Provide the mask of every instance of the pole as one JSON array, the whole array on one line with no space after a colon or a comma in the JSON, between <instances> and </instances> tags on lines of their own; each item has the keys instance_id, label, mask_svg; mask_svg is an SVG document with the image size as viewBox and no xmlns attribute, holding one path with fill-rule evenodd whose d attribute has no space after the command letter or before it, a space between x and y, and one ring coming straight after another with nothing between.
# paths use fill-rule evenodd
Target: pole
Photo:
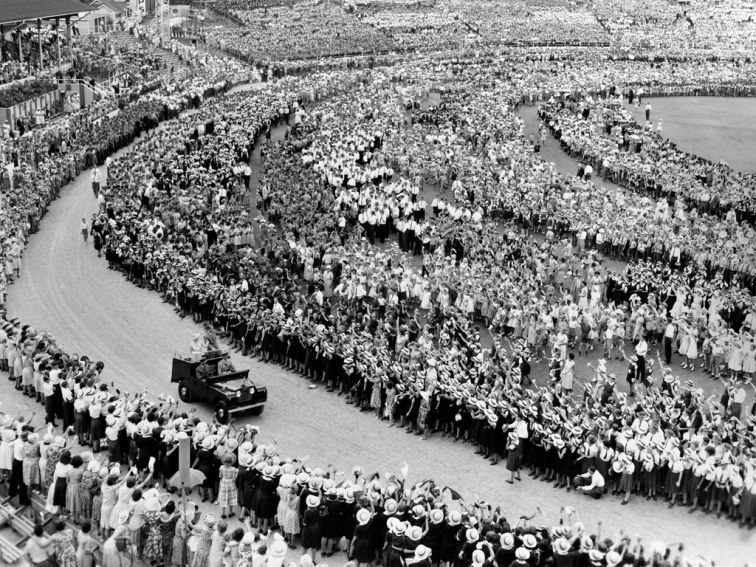
<instances>
[{"instance_id":1,"label":"pole","mask_svg":"<svg viewBox=\"0 0 756 567\"><path fill-rule=\"evenodd\" d=\"M57 65L60 70L61 64L61 59L60 36L60 20L58 17L56 20L56 33L57 55Z\"/></svg>"},{"instance_id":2,"label":"pole","mask_svg":"<svg viewBox=\"0 0 756 567\"><path fill-rule=\"evenodd\" d=\"M70 61L72 57L71 50L71 31L70 16L66 16L66 24L67 44L68 58Z\"/></svg>"},{"instance_id":3,"label":"pole","mask_svg":"<svg viewBox=\"0 0 756 567\"><path fill-rule=\"evenodd\" d=\"M42 70L43 64L42 42L41 33L41 19L37 19L38 44L39 54L39 63L40 71Z\"/></svg>"}]
</instances>

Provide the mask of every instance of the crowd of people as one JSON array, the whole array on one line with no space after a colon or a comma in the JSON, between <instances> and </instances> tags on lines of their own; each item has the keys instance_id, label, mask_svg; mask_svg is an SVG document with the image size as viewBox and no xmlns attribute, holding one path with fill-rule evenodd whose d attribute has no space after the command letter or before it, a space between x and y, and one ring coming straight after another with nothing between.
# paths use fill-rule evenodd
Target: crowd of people
<instances>
[{"instance_id":1,"label":"crowd of people","mask_svg":"<svg viewBox=\"0 0 756 567\"><path fill-rule=\"evenodd\" d=\"M505 461L505 481L515 484L523 472L595 498L660 498L752 526L756 521L756 405L747 407L756 365L756 318L751 177L676 150L653 125L633 121L622 100L672 93L751 95L756 84L754 63L744 59L697 58L658 62L609 57L602 47L546 47L551 44L603 44L607 31L592 14L532 1L507 14L489 2L475 7L461 24L481 42L427 56L390 53L396 34L417 34L411 14L428 8L410 4L390 14L313 2L249 5L236 0L225 8L248 32L226 25L206 28L208 43L268 67L291 58L298 75L266 80L256 91L222 94L237 82L258 79L256 69L173 40L168 46L190 65L141 73L125 92L23 136L9 127L3 135L2 287L20 276L23 245L62 186L89 167L100 209L91 222L92 243L110 265L135 283L159 291L180 315L217 328L243 353L283 366L343 396L347 403L425 438L435 434L469 443L493 465ZM27 549L33 564L52 550L58 565L90 564L99 539L105 567L117 566L126 551L157 565L257 565L280 562L298 544L305 550L302 567L328 557L341 546L355 563L486 565L618 565L673 561L680 549L589 533L567 513L567 527L533 528L486 506L458 508L458 495L428 482L408 487L404 472L386 483L357 469L349 473L317 469L255 441L256 430L205 423L167 398L124 395L103 380L103 364L63 352L53 338L15 320L3 321L0 361L19 391L45 405L45 423L64 432L42 434L23 417L6 415L0 441L0 470L23 503L34 489L46 496L48 510L82 525L77 536L61 521L52 537L36 533ZM561 175L539 155L549 130L582 162L576 176ZM186 502L187 468L194 469L202 500L218 502L221 518ZM700 367L726 388L717 400L685 375ZM529 136L517 108L541 102L542 130ZM258 194L250 194L250 157L258 141L263 143ZM606 366L610 359L626 360L625 386ZM589 375L577 375L575 359L597 357ZM461 25L452 10L433 25L448 30ZM485 38L505 28L517 41L498 43ZM592 182L604 175L627 189L609 190ZM235 530L228 525L236 512L250 522ZM271 130L285 129L284 141L272 143ZM546 379L533 380L534 368L545 368ZM621 271L607 257L628 262ZM532 42L539 48L506 47Z\"/></svg>"},{"instance_id":2,"label":"crowd of people","mask_svg":"<svg viewBox=\"0 0 756 567\"><path fill-rule=\"evenodd\" d=\"M543 477L569 488L604 446L605 462L597 467L604 481L627 500L633 492L728 514L750 523L750 499L737 496L740 485L752 487L752 419L742 406L752 369L751 307L739 310L739 322L722 306L728 292L706 286L706 275L635 263L624 276L609 274L583 237L573 241L550 236L546 243L532 243L512 225L502 234L465 191L450 189L461 197L432 203L429 216L416 188L400 163L390 167L393 150L401 146L407 115L385 72L364 72L272 83L257 97L236 95L204 107L190 128L169 127L137 144L132 152L112 164L114 190L92 225L102 237L107 261L139 284L156 288L184 315L220 325L243 351L286 366L343 393L352 404L427 437L433 430L470 441L495 462L504 457L514 480L523 462ZM647 342L678 351L689 365L698 365L701 323L728 337L728 359L721 353L709 359L712 375L733 376L726 398L716 403L660 364L654 377ZM632 396L623 395L611 373L598 369L581 398L574 398L568 344L579 352L602 347L609 358L632 348L628 374ZM242 167L256 139L282 119L294 127L287 143L266 147L259 199L267 219L251 222ZM527 388L530 361L549 358L554 382L546 391ZM377 252L371 246L396 237L401 251L424 254L421 270L399 251ZM149 163L140 174L133 164L156 147L171 148L160 163ZM325 96L303 97L310 79L341 86ZM492 349L482 346L481 323L498 337ZM676 466L688 471L686 489L671 481ZM491 133L492 140L517 138L527 148L522 132ZM643 290L632 278L638 274L661 287ZM749 364L728 372L734 351ZM491 117L505 129L508 108ZM709 490L717 474L726 490ZM708 445L722 447L721 453L708 455ZM665 278L680 285L663 288ZM362 105L347 104L356 94ZM516 278L510 267L521 266Z\"/></svg>"},{"instance_id":3,"label":"crowd of people","mask_svg":"<svg viewBox=\"0 0 756 567\"><path fill-rule=\"evenodd\" d=\"M355 564L456 564L547 565L570 561L598 565L655 564L660 560L681 561L683 547L602 532L582 524L573 508L564 508L553 528L534 514L517 516L483 501L466 503L457 491L428 480L410 484L407 468L385 477L356 465L350 472L310 465L308 460L283 456L276 445L259 443L257 426L218 426L179 409L172 397L124 393L105 384L105 364L59 350L54 337L13 320L3 320L3 334L24 344L35 357L33 369L23 366L22 374L32 373L36 385L25 392L45 404L48 424L41 434L33 416L4 414L0 434L0 471L11 495L26 503L34 491L45 495L47 511L55 517L51 534L37 526L25 545L25 555L32 564L115 567L134 560L175 567L278 565L291 564L289 551L301 549L300 566L326 565L329 557L342 550ZM15 379L15 355L7 349L1 363ZM219 513L188 499L216 504Z\"/></svg>"}]
</instances>

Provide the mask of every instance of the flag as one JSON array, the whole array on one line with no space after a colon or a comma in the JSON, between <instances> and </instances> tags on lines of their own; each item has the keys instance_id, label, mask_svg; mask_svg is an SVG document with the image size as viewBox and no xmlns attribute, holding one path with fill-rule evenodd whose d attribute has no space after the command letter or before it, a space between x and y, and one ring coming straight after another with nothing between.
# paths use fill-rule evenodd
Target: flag
<instances>
[{"instance_id":1,"label":"flag","mask_svg":"<svg viewBox=\"0 0 756 567\"><path fill-rule=\"evenodd\" d=\"M449 493L452 500L462 500L462 496L456 491L448 486L445 486L443 490L442 489L442 493L448 490Z\"/></svg>"}]
</instances>

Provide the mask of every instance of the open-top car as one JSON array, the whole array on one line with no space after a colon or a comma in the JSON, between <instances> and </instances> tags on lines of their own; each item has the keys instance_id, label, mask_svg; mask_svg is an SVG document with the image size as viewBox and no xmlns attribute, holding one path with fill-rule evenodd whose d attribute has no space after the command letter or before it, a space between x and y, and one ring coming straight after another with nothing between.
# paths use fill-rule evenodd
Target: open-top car
<instances>
[{"instance_id":1,"label":"open-top car","mask_svg":"<svg viewBox=\"0 0 756 567\"><path fill-rule=\"evenodd\" d=\"M254 415L262 413L267 397L267 388L255 386L248 376L250 370L235 370L227 349L214 349L201 354L182 356L174 356L173 360L171 381L178 384L178 391L180 399L185 402L204 401L214 405L217 422L224 424L228 422L231 415L248 411Z\"/></svg>"}]
</instances>

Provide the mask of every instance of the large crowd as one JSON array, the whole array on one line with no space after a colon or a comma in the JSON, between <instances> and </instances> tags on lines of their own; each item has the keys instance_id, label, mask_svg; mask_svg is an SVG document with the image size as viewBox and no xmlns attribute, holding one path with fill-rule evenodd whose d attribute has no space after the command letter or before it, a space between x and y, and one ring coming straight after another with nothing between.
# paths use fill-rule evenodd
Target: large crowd
<instances>
[{"instance_id":1,"label":"large crowd","mask_svg":"<svg viewBox=\"0 0 756 567\"><path fill-rule=\"evenodd\" d=\"M553 527L534 522L532 515L515 516L484 501L466 503L456 491L427 480L410 484L407 468L382 478L357 465L349 472L309 465L308 460L283 456L276 445L260 443L256 426L218 426L179 409L174 399L161 395L157 400L111 388L104 382L105 365L86 356L65 354L50 335L14 321L3 320L3 333L8 343L19 342L34 359L32 366L21 363L22 384L31 374L33 386L23 385L26 394L45 404L47 427L40 431L33 417L3 414L0 447L0 470L11 494L27 504L35 492L43 495L47 512L55 516L50 534L37 526L25 545L25 553L31 564L115 567L138 560L164 566L222 566L283 565L291 550L302 549L299 565L324 565L335 552L342 551L356 564L468 564L543 565L582 562L593 565L652 564L662 559L680 560L683 547L626 536L608 537L583 525L572 507L566 507ZM17 379L18 360L12 348L4 351L1 364ZM220 513L209 511L200 501L214 501Z\"/></svg>"},{"instance_id":2,"label":"large crowd","mask_svg":"<svg viewBox=\"0 0 756 567\"><path fill-rule=\"evenodd\" d=\"M522 472L595 497L660 499L753 526L756 520L756 404L747 407L756 366L756 267L753 256L752 176L677 150L650 120L638 124L624 105L667 94L753 95L755 65L748 59L687 56L669 61L613 57L601 46L613 29L602 19L567 5L531 2L505 14L498 4L440 13L419 41L425 6L409 3L253 3L219 3L237 24L205 28L208 43L269 70L285 58L298 75L266 80L256 91L222 94L234 84L259 77L256 68L174 41L166 45L189 64L177 70L151 65L148 51L119 49L121 55L148 67L111 98L33 131L3 130L2 286L20 276L23 246L62 186L88 168L100 208L86 227L99 254L134 283L160 292L179 314L217 329L241 352L290 369L344 397L345 402L425 438L441 435L468 442L493 464L505 462L505 481L515 484ZM507 520L500 509L465 507L431 481L410 487L401 473L387 483L357 468L350 474L313 468L255 440L256 431L209 424L179 410L173 400L121 394L103 380L103 364L63 352L51 336L7 319L0 334L1 362L18 390L45 405L45 422L65 432L40 434L19 416L6 415L0 447L0 464L12 495L44 494L49 511L82 525L77 536L61 521L52 537L36 533L27 550L33 564L51 549L59 565L90 564L98 539L106 567L118 565L126 552L160 565L258 565L279 562L298 544L306 551L301 566L329 557L340 544L357 564L453 563L457 565L616 565L673 559L669 546L589 535L579 523L546 530ZM199 474L202 498L220 505L220 517L189 505L177 480L185 456ZM576 175L562 175L539 155L551 134L581 163ZM443 34L475 36L429 56L390 52L397 46L433 46ZM722 399L713 399L685 375L698 367L726 387ZM529 135L517 109L540 103L541 130ZM259 187L250 195L250 158L257 142L263 145ZM575 357L598 357L589 377L576 375ZM606 368L610 359L626 360L624 381ZM237 512L250 523L232 531L226 521ZM506 29L516 41L494 42L495 29ZM615 191L594 183L598 176L623 186ZM534 367L544 367L548 378L533 385ZM269 141L276 126L286 130L284 141Z\"/></svg>"}]
</instances>

